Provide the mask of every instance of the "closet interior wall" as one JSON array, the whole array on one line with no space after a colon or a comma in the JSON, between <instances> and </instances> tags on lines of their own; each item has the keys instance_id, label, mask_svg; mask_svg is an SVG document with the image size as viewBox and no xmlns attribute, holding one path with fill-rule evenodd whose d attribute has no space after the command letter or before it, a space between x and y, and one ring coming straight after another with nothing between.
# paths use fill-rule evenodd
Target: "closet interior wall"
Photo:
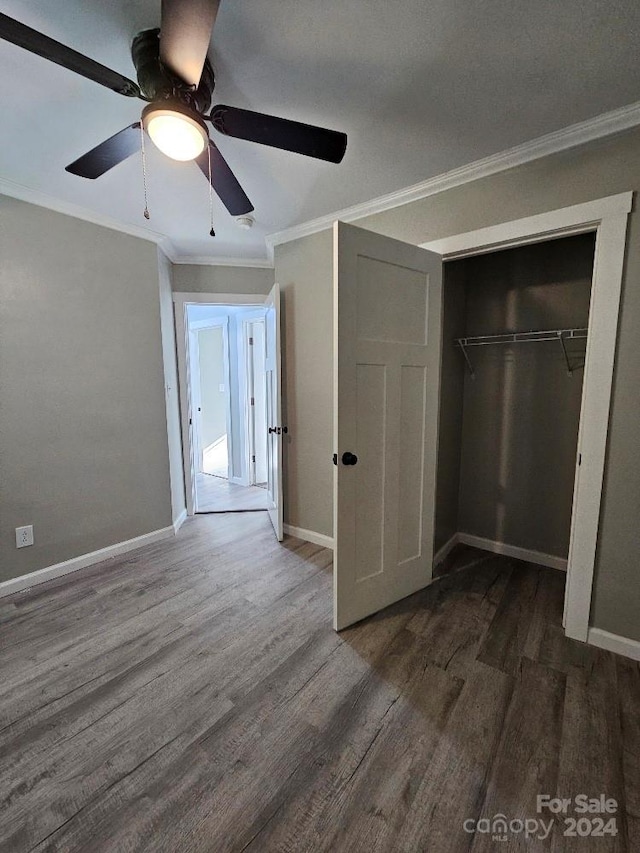
<instances>
[{"instance_id":1,"label":"closet interior wall","mask_svg":"<svg viewBox=\"0 0 640 853\"><path fill-rule=\"evenodd\" d=\"M467 350L476 374L472 378L455 338L535 330L587 328L595 241L595 234L585 234L445 263L443 310L443 335L435 551L459 532L567 559L582 390L585 339L566 342L573 371L570 376L560 341L479 346Z\"/></svg>"}]
</instances>

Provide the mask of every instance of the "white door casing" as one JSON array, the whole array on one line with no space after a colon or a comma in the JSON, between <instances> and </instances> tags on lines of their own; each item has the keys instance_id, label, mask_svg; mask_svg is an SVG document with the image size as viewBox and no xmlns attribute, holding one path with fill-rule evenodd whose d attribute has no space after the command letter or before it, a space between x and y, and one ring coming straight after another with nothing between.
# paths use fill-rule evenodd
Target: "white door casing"
<instances>
[{"instance_id":1,"label":"white door casing","mask_svg":"<svg viewBox=\"0 0 640 853\"><path fill-rule=\"evenodd\" d=\"M281 389L280 303L280 292L277 282L265 299L265 367L266 401L268 431L267 438L267 477L268 511L278 541L283 541L283 491L282 468L283 446Z\"/></svg>"},{"instance_id":2,"label":"white door casing","mask_svg":"<svg viewBox=\"0 0 640 853\"><path fill-rule=\"evenodd\" d=\"M194 444L193 427L194 402L192 398L190 376L192 359L190 354L188 311L189 305L211 305L224 306L239 305L259 309L263 308L266 297L256 294L190 293L176 293L173 296L179 387L180 411L183 458L183 470L187 511L187 516L193 516L196 510L195 473L193 466L193 448Z\"/></svg>"},{"instance_id":3,"label":"white door casing","mask_svg":"<svg viewBox=\"0 0 640 853\"><path fill-rule=\"evenodd\" d=\"M334 628L341 629L428 585L432 577L441 333L442 261L438 254L339 222L334 225L334 445L336 466L334 474ZM356 454L357 464L343 464L344 453Z\"/></svg>"}]
</instances>

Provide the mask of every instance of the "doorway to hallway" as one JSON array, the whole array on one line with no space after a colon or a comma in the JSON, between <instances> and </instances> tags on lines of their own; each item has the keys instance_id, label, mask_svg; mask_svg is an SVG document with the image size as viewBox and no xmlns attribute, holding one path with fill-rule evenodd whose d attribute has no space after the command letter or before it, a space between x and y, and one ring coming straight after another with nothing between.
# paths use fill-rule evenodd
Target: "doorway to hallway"
<instances>
[{"instance_id":1,"label":"doorway to hallway","mask_svg":"<svg viewBox=\"0 0 640 853\"><path fill-rule=\"evenodd\" d=\"M280 317L280 290L277 282L267 294L227 294L173 293L180 392L181 426L187 516L209 511L220 512L258 508L247 505L250 497L259 497L264 491L264 503L278 542L284 538L283 485L283 441L289 430L282 422L282 383ZM211 509L203 509L204 494L198 503L197 486L198 475L206 473L199 466L200 454L196 432L199 414L194 396L193 366L197 361L194 354L193 323L218 320L226 316L230 411L230 423L227 434L228 479L219 478L228 487L222 502ZM241 494L230 486L258 490L244 493L247 503L240 507L234 497ZM266 489L261 488L266 475Z\"/></svg>"},{"instance_id":2,"label":"doorway to hallway","mask_svg":"<svg viewBox=\"0 0 640 853\"><path fill-rule=\"evenodd\" d=\"M189 354L189 377L195 483L194 512L199 513L268 510L267 482L267 445L265 347L265 309L261 307L201 304L187 306Z\"/></svg>"}]
</instances>

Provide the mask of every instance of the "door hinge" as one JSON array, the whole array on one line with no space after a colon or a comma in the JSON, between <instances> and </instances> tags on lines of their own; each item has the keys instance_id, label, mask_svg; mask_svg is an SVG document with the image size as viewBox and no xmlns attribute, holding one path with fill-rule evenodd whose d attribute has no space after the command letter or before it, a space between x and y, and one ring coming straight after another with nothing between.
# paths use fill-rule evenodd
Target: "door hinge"
<instances>
[{"instance_id":1,"label":"door hinge","mask_svg":"<svg viewBox=\"0 0 640 853\"><path fill-rule=\"evenodd\" d=\"M252 460L251 458L252 463L255 463L256 461L256 456L254 455L252 455Z\"/></svg>"},{"instance_id":2,"label":"door hinge","mask_svg":"<svg viewBox=\"0 0 640 853\"><path fill-rule=\"evenodd\" d=\"M250 405L253 406L255 405L255 399L256 398L252 397L250 399Z\"/></svg>"},{"instance_id":3,"label":"door hinge","mask_svg":"<svg viewBox=\"0 0 640 853\"><path fill-rule=\"evenodd\" d=\"M578 460L578 466L581 466L582 460L582 455L583 454L579 453Z\"/></svg>"},{"instance_id":4,"label":"door hinge","mask_svg":"<svg viewBox=\"0 0 640 853\"><path fill-rule=\"evenodd\" d=\"M252 336L250 336L248 340L250 346L252 346L254 344L254 340Z\"/></svg>"}]
</instances>

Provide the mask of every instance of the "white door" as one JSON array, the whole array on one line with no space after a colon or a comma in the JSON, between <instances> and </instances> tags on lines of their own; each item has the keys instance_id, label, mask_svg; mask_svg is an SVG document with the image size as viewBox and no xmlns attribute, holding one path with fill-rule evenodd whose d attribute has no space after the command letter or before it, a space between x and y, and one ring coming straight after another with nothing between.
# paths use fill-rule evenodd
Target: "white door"
<instances>
[{"instance_id":1,"label":"white door","mask_svg":"<svg viewBox=\"0 0 640 853\"><path fill-rule=\"evenodd\" d=\"M276 283L265 301L265 354L266 404L268 429L267 442L267 476L268 512L278 540L283 541L283 517L282 452L283 432L281 409L281 363L280 340L280 296L279 287Z\"/></svg>"},{"instance_id":2,"label":"white door","mask_svg":"<svg viewBox=\"0 0 640 853\"><path fill-rule=\"evenodd\" d=\"M341 629L428 585L432 577L441 331L442 259L438 254L339 222L334 225L334 444L336 468L334 482L334 628Z\"/></svg>"},{"instance_id":3,"label":"white door","mask_svg":"<svg viewBox=\"0 0 640 853\"><path fill-rule=\"evenodd\" d=\"M253 405L251 407L252 421L251 425L252 453L253 460L252 467L252 484L264 485L267 481L267 432L265 370L265 324L263 319L251 323L250 327L253 344L250 348Z\"/></svg>"}]
</instances>

